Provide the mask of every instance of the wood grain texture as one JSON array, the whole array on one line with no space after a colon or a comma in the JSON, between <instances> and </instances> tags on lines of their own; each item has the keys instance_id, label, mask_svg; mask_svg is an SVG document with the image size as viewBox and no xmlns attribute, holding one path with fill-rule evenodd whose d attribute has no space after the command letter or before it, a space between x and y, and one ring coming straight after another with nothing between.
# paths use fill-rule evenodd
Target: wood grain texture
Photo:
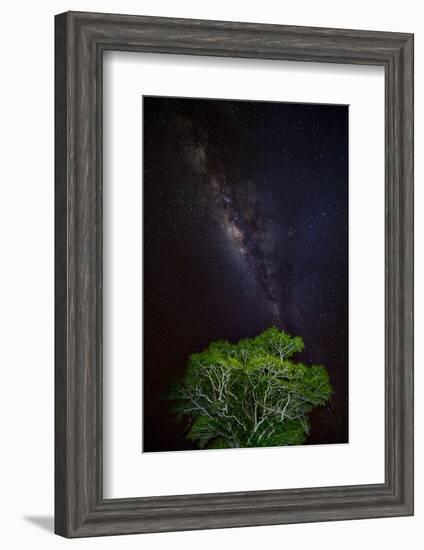
<instances>
[{"instance_id":1,"label":"wood grain texture","mask_svg":"<svg viewBox=\"0 0 424 550\"><path fill-rule=\"evenodd\" d=\"M132 16L69 12L56 17L55 144L55 291L56 295L55 370L55 532L66 537L78 537L193 529L216 528L409 515L413 514L413 36L409 34ZM386 303L385 346L386 388L385 483L372 485L103 500L102 484L102 55L104 50L117 50L377 65L385 66L385 147L386 169L385 198L385 299Z\"/></svg>"}]
</instances>

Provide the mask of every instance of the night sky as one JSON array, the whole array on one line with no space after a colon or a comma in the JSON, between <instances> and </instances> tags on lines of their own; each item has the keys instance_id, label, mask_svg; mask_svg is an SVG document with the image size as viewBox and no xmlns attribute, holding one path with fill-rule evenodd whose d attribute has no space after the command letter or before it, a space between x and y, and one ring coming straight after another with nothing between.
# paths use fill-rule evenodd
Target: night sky
<instances>
[{"instance_id":1,"label":"night sky","mask_svg":"<svg viewBox=\"0 0 424 550\"><path fill-rule=\"evenodd\" d=\"M143 195L144 321L143 394L144 398L143 451L170 451L196 448L184 435L185 424L175 422L170 403L165 397L170 384L182 376L190 353L202 351L212 340L223 339L235 342L241 338L254 336L272 325L304 339L305 351L292 359L322 365L328 369L334 393L328 406L318 408L310 415L312 428L308 444L348 442L348 106L246 101L173 98L143 96Z\"/></svg>"}]
</instances>

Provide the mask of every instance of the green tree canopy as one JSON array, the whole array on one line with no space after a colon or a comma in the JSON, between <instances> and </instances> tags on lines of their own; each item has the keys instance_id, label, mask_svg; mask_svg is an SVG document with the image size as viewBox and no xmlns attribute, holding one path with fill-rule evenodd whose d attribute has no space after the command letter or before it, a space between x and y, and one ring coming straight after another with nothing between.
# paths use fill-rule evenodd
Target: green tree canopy
<instances>
[{"instance_id":1,"label":"green tree canopy","mask_svg":"<svg viewBox=\"0 0 424 550\"><path fill-rule=\"evenodd\" d=\"M308 414L314 407L326 403L330 398L332 391L327 370L322 366L309 366L291 361L291 357L305 348L301 337L293 337L272 326L256 337L244 339L235 344L224 341L213 342L202 352L191 355L182 381L173 388L170 397L175 401L175 411L180 419L184 416L191 421L187 437L203 448L263 447L268 446L297 445L304 443L309 432Z\"/></svg>"}]
</instances>

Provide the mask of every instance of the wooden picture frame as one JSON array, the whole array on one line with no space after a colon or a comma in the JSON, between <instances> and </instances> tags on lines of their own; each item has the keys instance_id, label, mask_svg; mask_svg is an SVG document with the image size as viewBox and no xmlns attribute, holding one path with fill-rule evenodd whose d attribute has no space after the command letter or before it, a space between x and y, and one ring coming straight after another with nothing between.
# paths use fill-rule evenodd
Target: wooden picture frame
<instances>
[{"instance_id":1,"label":"wooden picture frame","mask_svg":"<svg viewBox=\"0 0 424 550\"><path fill-rule=\"evenodd\" d=\"M77 537L367 518L413 515L413 34L348 30L70 12L56 16L55 27L55 115L55 233L55 324L55 532L66 537ZM104 499L102 487L102 86L102 55L105 50L113 50L373 65L384 66L385 76L385 482L381 484L119 499Z\"/></svg>"}]
</instances>

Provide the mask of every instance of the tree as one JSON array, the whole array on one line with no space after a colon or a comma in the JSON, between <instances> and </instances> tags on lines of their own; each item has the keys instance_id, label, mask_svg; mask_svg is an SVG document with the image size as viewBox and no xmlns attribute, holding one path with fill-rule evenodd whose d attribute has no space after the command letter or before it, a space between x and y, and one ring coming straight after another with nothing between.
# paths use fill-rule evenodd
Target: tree
<instances>
[{"instance_id":1,"label":"tree","mask_svg":"<svg viewBox=\"0 0 424 550\"><path fill-rule=\"evenodd\" d=\"M293 337L273 326L256 337L244 339L235 344L224 341L213 342L202 352L191 355L182 381L173 388L169 396L175 403L174 409L179 419L184 417L189 419L188 439L197 442L200 448L225 448L297 445L304 443L309 432L308 414L314 407L326 403L330 398L332 391L327 370L322 366L310 366L293 362L289 359L305 347L301 337Z\"/></svg>"}]
</instances>

